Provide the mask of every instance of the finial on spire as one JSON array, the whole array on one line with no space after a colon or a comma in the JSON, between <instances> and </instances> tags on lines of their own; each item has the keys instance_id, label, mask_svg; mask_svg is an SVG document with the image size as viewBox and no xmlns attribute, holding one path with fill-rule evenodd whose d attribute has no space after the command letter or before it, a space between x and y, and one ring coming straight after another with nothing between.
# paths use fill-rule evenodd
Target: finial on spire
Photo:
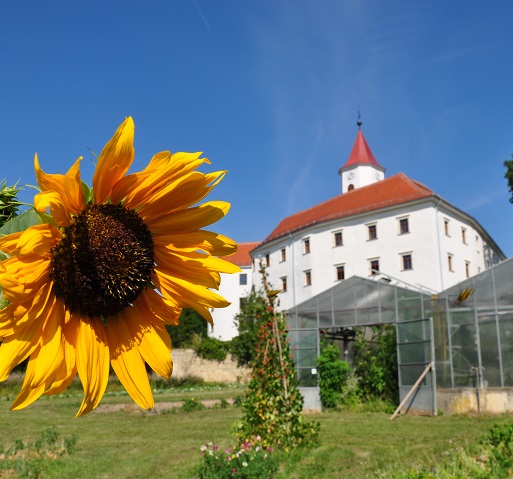
<instances>
[{"instance_id":1,"label":"finial on spire","mask_svg":"<svg viewBox=\"0 0 513 479\"><path fill-rule=\"evenodd\" d=\"M361 120L360 111L358 111L358 117L357 124L359 131L361 128L362 122Z\"/></svg>"}]
</instances>

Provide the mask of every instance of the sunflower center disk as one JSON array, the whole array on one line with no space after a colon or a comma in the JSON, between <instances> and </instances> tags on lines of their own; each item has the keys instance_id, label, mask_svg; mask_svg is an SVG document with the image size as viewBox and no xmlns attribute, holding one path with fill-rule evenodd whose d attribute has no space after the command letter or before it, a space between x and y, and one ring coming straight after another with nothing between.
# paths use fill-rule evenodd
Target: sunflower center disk
<instances>
[{"instance_id":1,"label":"sunflower center disk","mask_svg":"<svg viewBox=\"0 0 513 479\"><path fill-rule=\"evenodd\" d=\"M89 204L81 214L75 217L73 223L64 229L62 239L52 251L52 274L55 295L63 299L69 312L77 312L90 317L100 317L105 320L131 304L147 286L151 280L154 264L154 253L152 236L148 228L135 211L127 209L120 205L107 204L99 205Z\"/></svg>"}]
</instances>

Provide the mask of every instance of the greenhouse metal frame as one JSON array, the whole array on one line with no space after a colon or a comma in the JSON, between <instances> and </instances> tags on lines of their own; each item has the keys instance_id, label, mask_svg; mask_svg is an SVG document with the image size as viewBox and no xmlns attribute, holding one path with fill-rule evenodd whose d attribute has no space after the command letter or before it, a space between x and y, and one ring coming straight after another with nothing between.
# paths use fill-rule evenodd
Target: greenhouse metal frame
<instances>
[{"instance_id":1,"label":"greenhouse metal frame","mask_svg":"<svg viewBox=\"0 0 513 479\"><path fill-rule=\"evenodd\" d=\"M298 381L303 394L318 394L316 363L320 351L319 331L324 329L351 328L384 324L395 324L397 329L397 347L400 402L405 398L425 369L432 364L431 369L405 404L404 408L437 413L439 405L437 401L444 393L471 392L479 411L484 406L486 391L502 392L513 391L513 257L438 294L426 290L419 286L400 283L381 273L369 279L354 276L286 312L290 343L296 364ZM500 399L499 409L510 409L509 400ZM452 407L445 401L442 409Z\"/></svg>"}]
</instances>

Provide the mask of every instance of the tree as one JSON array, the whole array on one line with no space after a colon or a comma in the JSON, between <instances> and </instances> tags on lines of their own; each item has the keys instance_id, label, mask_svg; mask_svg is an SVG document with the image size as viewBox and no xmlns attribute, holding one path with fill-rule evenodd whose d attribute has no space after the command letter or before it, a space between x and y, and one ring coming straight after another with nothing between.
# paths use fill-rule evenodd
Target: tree
<instances>
[{"instance_id":1,"label":"tree","mask_svg":"<svg viewBox=\"0 0 513 479\"><path fill-rule=\"evenodd\" d=\"M277 291L271 289L263 263L260 263L260 271L266 296L261 298L266 307L256 322L257 331L254 357L251 363L252 373L242 405L244 415L238 426L238 435L241 442L253 437L260 436L265 446L274 446L288 451L299 446L309 446L316 442L320 423L305 421L302 415L303 399L299 391L284 318L277 310L275 306Z\"/></svg>"},{"instance_id":2,"label":"tree","mask_svg":"<svg viewBox=\"0 0 513 479\"><path fill-rule=\"evenodd\" d=\"M208 323L193 309L186 308L182 310L179 320L178 326L166 325L166 329L170 335L172 342L174 348L182 348L191 347L200 340L207 337L208 333Z\"/></svg>"},{"instance_id":3,"label":"tree","mask_svg":"<svg viewBox=\"0 0 513 479\"><path fill-rule=\"evenodd\" d=\"M507 170L505 174L505 176L506 180L507 178L509 191L511 195L509 200L512 204L513 202L513 159L512 160L507 160L504 162L504 166L505 166Z\"/></svg>"},{"instance_id":4,"label":"tree","mask_svg":"<svg viewBox=\"0 0 513 479\"><path fill-rule=\"evenodd\" d=\"M238 335L232 339L231 350L232 355L237 362L238 366L249 366L254 358L257 334L258 330L259 320L265 312L267 305L263 291L258 291L252 290L244 300L240 311L235 317L235 323L238 328Z\"/></svg>"}]
</instances>

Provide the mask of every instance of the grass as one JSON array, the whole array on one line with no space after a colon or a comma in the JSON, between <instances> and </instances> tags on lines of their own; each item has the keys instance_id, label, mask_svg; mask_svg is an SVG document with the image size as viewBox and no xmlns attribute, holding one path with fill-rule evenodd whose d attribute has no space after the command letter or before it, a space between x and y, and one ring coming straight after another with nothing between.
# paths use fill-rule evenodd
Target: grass
<instances>
[{"instance_id":1,"label":"grass","mask_svg":"<svg viewBox=\"0 0 513 479\"><path fill-rule=\"evenodd\" d=\"M233 426L241 414L240 408L212 409L187 413L175 408L159 414L145 412L131 406L130 398L119 391L114 381L101 404L127 404L127 410L108 412L95 411L83 418L73 419L81 401L81 393L77 388L60 397L42 398L25 410L10 413L8 400L0 401L0 421L2 425L0 444L7 449L15 440L33 441L47 428L54 426L62 438L74 435L77 440L74 454L55 460L45 478L122 478L191 479L198 463L200 446L210 441L223 447L232 445L234 438L232 434ZM356 479L375 477L382 471L404 469L420 463L434 466L454 447L475 442L495 424L511 422L510 416L449 416L435 417L401 416L390 422L390 414L362 412L328 412L311 416L321 422L320 444L317 448L307 451L296 451L282 466L281 479L349 478ZM188 399L226 399L240 395L243 389L239 386L223 387L211 385L207 387L194 386L193 390L158 389L155 398L157 402L173 402ZM13 393L8 386L0 386L0 397L9 398Z\"/></svg>"}]
</instances>

